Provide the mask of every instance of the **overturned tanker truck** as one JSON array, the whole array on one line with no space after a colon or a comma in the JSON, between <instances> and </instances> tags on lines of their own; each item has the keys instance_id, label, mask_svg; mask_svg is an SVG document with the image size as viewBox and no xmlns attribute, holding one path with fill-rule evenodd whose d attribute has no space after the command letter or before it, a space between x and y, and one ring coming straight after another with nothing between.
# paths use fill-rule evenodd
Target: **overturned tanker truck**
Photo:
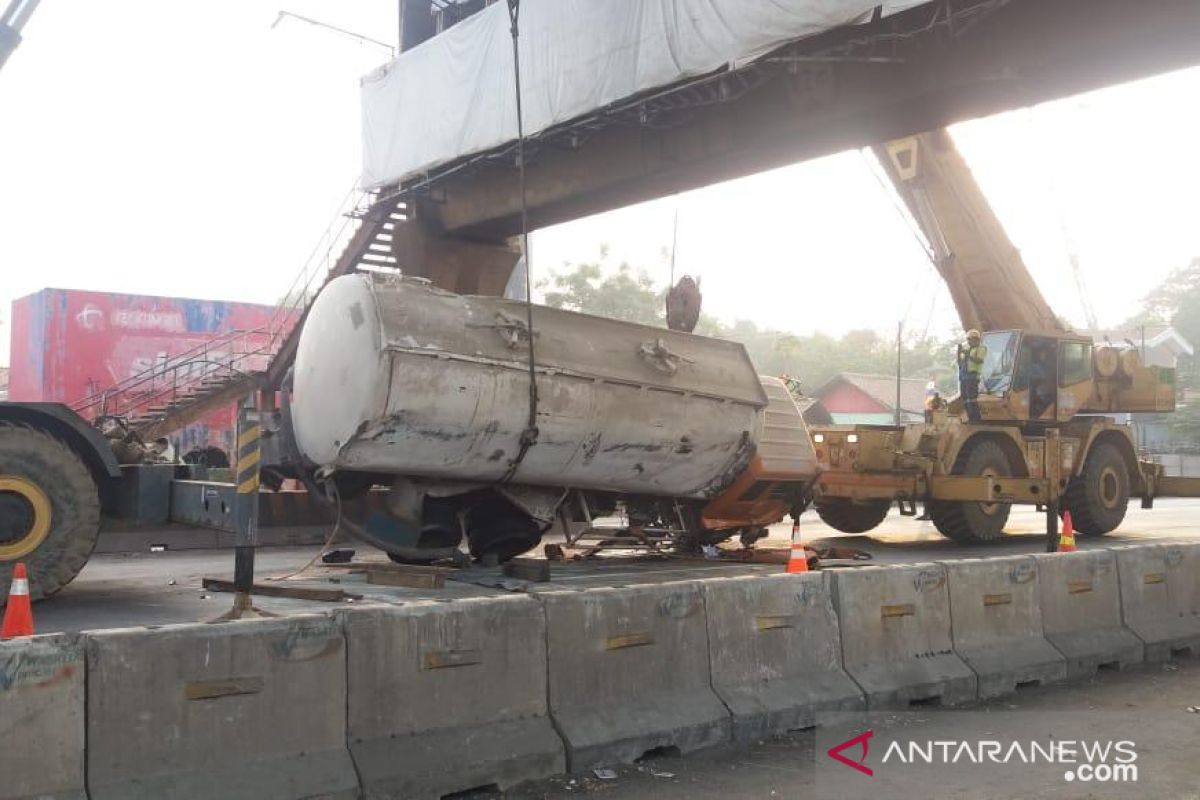
<instances>
[{"instance_id":1,"label":"overturned tanker truck","mask_svg":"<svg viewBox=\"0 0 1200 800\"><path fill-rule=\"evenodd\" d=\"M299 341L290 392L285 391L281 443L318 489L338 502L370 492L383 500L342 524L398 561L427 562L459 553L463 537L476 560L504 561L534 547L549 530L573 543L582 538L692 548L738 536L750 543L801 503L817 470L813 448L797 406L781 380L758 376L741 344L535 305L530 332L525 303L500 298L456 295L414 278L358 274L332 280L313 303Z\"/></svg>"}]
</instances>

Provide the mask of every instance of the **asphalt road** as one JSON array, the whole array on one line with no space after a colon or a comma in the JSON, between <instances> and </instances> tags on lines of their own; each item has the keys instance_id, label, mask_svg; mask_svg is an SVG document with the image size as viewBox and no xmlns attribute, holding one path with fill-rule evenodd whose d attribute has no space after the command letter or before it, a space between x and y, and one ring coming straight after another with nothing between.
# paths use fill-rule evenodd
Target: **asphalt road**
<instances>
[{"instance_id":1,"label":"asphalt road","mask_svg":"<svg viewBox=\"0 0 1200 800\"><path fill-rule=\"evenodd\" d=\"M479 790L461 798L522 800L600 797L616 800L725 800L732 798L810 798L817 800L940 798L1018 799L1039 798L1147 798L1180 800L1200 798L1200 713L1188 709L1200 709L1200 660L1193 659L1164 665L1143 666L1120 673L1104 673L1087 683L1025 689L1016 695L963 710L923 710L919 713L881 714L852 724L850 730L872 730L875 736L864 763L876 773L871 777L834 762L825 752L843 736L831 740L830 733L807 731L743 746L730 746L673 757L655 757L638 764L612 768L616 776L604 780L591 773L530 784L502 793ZM904 771L894 757L883 763L886 741L1001 742L1006 755L1013 741L1046 740L1051 735L1065 746L1074 739L1090 743L1125 742L1136 755L1137 781L1128 772L1119 780L1082 780L1077 764L1028 766L1014 755L1007 763L979 765L965 756L955 765L921 764ZM1114 767L1116 750L1109 750L1108 763Z\"/></svg>"},{"instance_id":2,"label":"asphalt road","mask_svg":"<svg viewBox=\"0 0 1200 800\"><path fill-rule=\"evenodd\" d=\"M806 542L826 542L861 548L871 553L876 563L907 563L920 560L1011 555L1045 551L1045 516L1027 505L1012 508L1004 537L996 541L967 546L957 544L942 537L931 523L901 516L894 510L880 527L864 535L843 534L825 525L813 514L807 513L802 517L801 538ZM1125 521L1117 530L1102 537L1076 537L1080 549L1144 543L1150 540L1200 539L1200 499L1172 498L1156 500L1154 509L1144 510L1131 502ZM775 525L766 544L781 547L790 537L790 524Z\"/></svg>"},{"instance_id":3,"label":"asphalt road","mask_svg":"<svg viewBox=\"0 0 1200 800\"><path fill-rule=\"evenodd\" d=\"M202 590L202 577L232 578L233 550L170 550L156 552L142 551L95 555L76 580L57 595L37 604L34 612L39 633L205 621L222 614L231 604L231 596ZM872 563L909 563L952 558L981 557L1040 552L1044 549L1044 517L1027 508L1013 510L1007 536L995 542L972 546L959 545L942 538L930 524L893 513L879 528L865 535L845 535L824 526L811 511L803 516L801 534L805 542L837 544L861 549L873 555ZM318 567L293 580L271 581L303 567L320 548L314 547L269 547L258 550L257 579L278 585L341 588L363 596L363 602L402 602L419 597L450 598L504 591L450 580L444 589L425 591L368 585L364 576ZM556 580L582 587L635 582L648 582L751 571L770 571L778 566L714 563L643 561L620 558L555 565ZM1078 538L1080 548L1183 539L1200 539L1200 499L1161 500L1152 512L1131 507L1126 522L1117 532L1096 539ZM331 604L269 597L255 601L265 610L285 614L328 609ZM777 525L759 548L785 548L789 545L790 524ZM382 554L356 542L344 542L362 555L383 562ZM165 537L148 534L143 542L163 541ZM176 542L184 535L176 531L172 538Z\"/></svg>"}]
</instances>

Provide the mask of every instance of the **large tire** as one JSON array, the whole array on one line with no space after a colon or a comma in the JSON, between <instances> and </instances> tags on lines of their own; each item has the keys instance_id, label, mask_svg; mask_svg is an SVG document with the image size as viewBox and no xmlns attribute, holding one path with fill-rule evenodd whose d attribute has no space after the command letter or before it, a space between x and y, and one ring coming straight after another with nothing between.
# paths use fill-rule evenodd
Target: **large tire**
<instances>
[{"instance_id":1,"label":"large tire","mask_svg":"<svg viewBox=\"0 0 1200 800\"><path fill-rule=\"evenodd\" d=\"M889 513L891 502L887 500L866 501L859 503L844 498L817 503L815 507L819 517L824 523L841 532L855 534L868 532L881 524Z\"/></svg>"},{"instance_id":2,"label":"large tire","mask_svg":"<svg viewBox=\"0 0 1200 800\"><path fill-rule=\"evenodd\" d=\"M931 501L928 505L928 512L937 530L944 536L958 543L967 544L995 540L1001 537L1010 512L1010 504L949 501ZM984 440L967 444L956 460L952 474L970 476L991 475L999 477L1011 476L1012 469L1007 456L1001 446L994 441Z\"/></svg>"},{"instance_id":3,"label":"large tire","mask_svg":"<svg viewBox=\"0 0 1200 800\"><path fill-rule=\"evenodd\" d=\"M468 509L465 519L469 552L475 560L486 563L504 563L535 547L541 541L541 531L536 521L507 501L499 498L488 498Z\"/></svg>"},{"instance_id":4,"label":"large tire","mask_svg":"<svg viewBox=\"0 0 1200 800\"><path fill-rule=\"evenodd\" d=\"M100 503L96 485L88 469L74 451L52 436L23 426L0 424L0 487L5 487L0 493L0 607L6 603L13 567L17 561L25 562L28 571L31 597L35 601L53 594L74 579L88 560L97 542L100 523ZM43 503L49 506L49 528L42 537L38 530L45 526Z\"/></svg>"},{"instance_id":5,"label":"large tire","mask_svg":"<svg viewBox=\"0 0 1200 800\"><path fill-rule=\"evenodd\" d=\"M1130 481L1127 466L1118 448L1110 442L1100 442L1093 446L1085 461L1083 471L1068 484L1064 497L1064 508L1071 512L1073 526L1078 533L1087 536L1101 536L1117 528L1124 519L1129 499Z\"/></svg>"}]
</instances>

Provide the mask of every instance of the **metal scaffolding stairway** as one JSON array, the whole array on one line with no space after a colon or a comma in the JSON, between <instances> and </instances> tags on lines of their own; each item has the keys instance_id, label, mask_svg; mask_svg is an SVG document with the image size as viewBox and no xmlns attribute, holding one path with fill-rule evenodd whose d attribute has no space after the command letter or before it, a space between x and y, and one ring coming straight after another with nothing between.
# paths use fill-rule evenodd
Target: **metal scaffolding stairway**
<instances>
[{"instance_id":1,"label":"metal scaffolding stairway","mask_svg":"<svg viewBox=\"0 0 1200 800\"><path fill-rule=\"evenodd\" d=\"M72 409L86 418L97 420L114 417L122 419L145 439L156 438L193 422L215 408L233 401L252 390L269 361L274 336L267 327L253 330L234 330L182 352L162 359L150 367L112 386L96 392L72 404Z\"/></svg>"},{"instance_id":2,"label":"metal scaffolding stairway","mask_svg":"<svg viewBox=\"0 0 1200 800\"><path fill-rule=\"evenodd\" d=\"M319 271L304 282L301 297L306 299L297 321L282 338L265 373L263 385L267 387L279 387L294 361L300 333L308 314L311 301L330 280L355 271L399 271L393 254L392 245L396 226L406 218L404 204L393 198L373 203L363 211L346 217L357 221L338 259L325 270ZM319 285L311 287L318 274L321 278Z\"/></svg>"},{"instance_id":3,"label":"metal scaffolding stairway","mask_svg":"<svg viewBox=\"0 0 1200 800\"><path fill-rule=\"evenodd\" d=\"M121 418L146 441L166 435L234 403L258 389L277 388L293 362L300 332L312 301L330 279L356 271L398 270L392 251L392 240L396 224L404 219L404 205L394 200L371 202L371 197L353 190L345 197L333 224L328 227L265 327L250 331L232 331L183 352L168 356L142 372L72 403L73 410L94 421L107 417Z\"/></svg>"}]
</instances>

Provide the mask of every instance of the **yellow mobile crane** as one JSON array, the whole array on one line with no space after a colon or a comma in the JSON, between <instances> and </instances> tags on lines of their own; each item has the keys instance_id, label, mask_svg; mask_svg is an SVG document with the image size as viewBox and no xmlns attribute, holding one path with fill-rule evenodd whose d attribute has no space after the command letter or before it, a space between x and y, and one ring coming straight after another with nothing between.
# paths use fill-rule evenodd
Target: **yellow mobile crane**
<instances>
[{"instance_id":1,"label":"yellow mobile crane","mask_svg":"<svg viewBox=\"0 0 1200 800\"><path fill-rule=\"evenodd\" d=\"M963 399L956 397L928 423L899 426L862 425L817 427L811 430L822 473L814 486L814 504L823 521L845 532L866 532L882 522L894 501L909 515L921 500L940 533L961 543L988 540L1001 536L1012 502L1036 503L1052 512L1070 510L1076 530L1085 535L1101 535L1115 529L1123 519L1130 496L1139 496L1148 508L1156 495L1198 495L1196 482L1163 477L1159 466L1139 460L1129 426L1116 423L1111 414L1174 411L1174 369L1142 365L1137 350L1094 345L1090 337L1071 331L1048 306L945 129L884 143L874 148L882 166L930 244L936 268L946 282L964 328L981 330L987 353L980 378L980 423L963 420Z\"/></svg>"}]
</instances>

